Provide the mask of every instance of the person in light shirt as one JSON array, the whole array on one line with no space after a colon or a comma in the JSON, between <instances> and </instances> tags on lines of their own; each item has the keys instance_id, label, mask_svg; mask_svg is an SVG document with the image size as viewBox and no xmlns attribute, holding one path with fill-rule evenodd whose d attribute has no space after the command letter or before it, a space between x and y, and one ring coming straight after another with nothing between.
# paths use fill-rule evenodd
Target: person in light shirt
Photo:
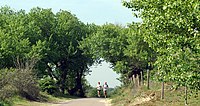
<instances>
[{"instance_id":1,"label":"person in light shirt","mask_svg":"<svg viewBox=\"0 0 200 106\"><path fill-rule=\"evenodd\" d=\"M107 97L107 95L108 85L106 81L103 86L104 96L106 99Z\"/></svg>"},{"instance_id":2,"label":"person in light shirt","mask_svg":"<svg viewBox=\"0 0 200 106\"><path fill-rule=\"evenodd\" d=\"M97 87L98 98L99 96L100 98L100 93L102 88L100 84L100 82L98 82Z\"/></svg>"}]
</instances>

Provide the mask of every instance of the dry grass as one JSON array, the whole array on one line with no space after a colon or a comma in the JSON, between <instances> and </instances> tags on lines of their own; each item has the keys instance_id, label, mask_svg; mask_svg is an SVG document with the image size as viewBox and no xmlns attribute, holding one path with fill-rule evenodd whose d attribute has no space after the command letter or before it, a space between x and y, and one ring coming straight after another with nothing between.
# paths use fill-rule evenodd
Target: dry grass
<instances>
[{"instance_id":1,"label":"dry grass","mask_svg":"<svg viewBox=\"0 0 200 106\"><path fill-rule=\"evenodd\" d=\"M145 86L133 89L131 86L127 87L124 87L118 90L116 94L112 97L112 105L115 106L184 106L184 89L182 88L180 88L176 90L172 89L171 83L165 84L165 99L161 100L160 98L161 92L160 94L161 88L161 84L159 83L151 83L150 90L147 90ZM196 98L193 94L193 96L189 96L188 101L188 106L200 106L200 92L198 92L198 96Z\"/></svg>"},{"instance_id":2,"label":"dry grass","mask_svg":"<svg viewBox=\"0 0 200 106\"><path fill-rule=\"evenodd\" d=\"M58 106L61 104L59 103L65 102L70 100L70 98L59 97L55 97L47 94L46 93L42 93L40 99L37 101L30 101L20 97L16 97L12 99L13 103L14 106Z\"/></svg>"}]
</instances>

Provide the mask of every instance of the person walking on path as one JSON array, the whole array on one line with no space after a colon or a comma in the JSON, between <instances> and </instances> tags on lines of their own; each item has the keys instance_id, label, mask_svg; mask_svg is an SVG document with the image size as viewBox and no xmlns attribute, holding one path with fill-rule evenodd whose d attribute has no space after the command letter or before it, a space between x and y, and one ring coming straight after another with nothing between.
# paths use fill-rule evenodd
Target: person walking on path
<instances>
[{"instance_id":1,"label":"person walking on path","mask_svg":"<svg viewBox=\"0 0 200 106\"><path fill-rule=\"evenodd\" d=\"M101 88L102 88L100 84L100 82L98 82L97 87L97 92L99 98L100 96Z\"/></svg>"},{"instance_id":2,"label":"person walking on path","mask_svg":"<svg viewBox=\"0 0 200 106\"><path fill-rule=\"evenodd\" d=\"M107 97L107 95L108 85L106 81L103 86L104 96L106 99Z\"/></svg>"}]
</instances>

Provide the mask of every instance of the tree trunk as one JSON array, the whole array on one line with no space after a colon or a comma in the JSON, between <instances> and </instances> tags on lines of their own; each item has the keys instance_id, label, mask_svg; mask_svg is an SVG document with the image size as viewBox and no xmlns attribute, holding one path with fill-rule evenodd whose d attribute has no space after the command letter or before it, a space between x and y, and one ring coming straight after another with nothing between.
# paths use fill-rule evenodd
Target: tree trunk
<instances>
[{"instance_id":1,"label":"tree trunk","mask_svg":"<svg viewBox=\"0 0 200 106\"><path fill-rule=\"evenodd\" d=\"M162 81L162 83L161 87L162 85L161 90L161 99L164 99L164 81Z\"/></svg>"},{"instance_id":2,"label":"tree trunk","mask_svg":"<svg viewBox=\"0 0 200 106\"><path fill-rule=\"evenodd\" d=\"M139 88L140 84L140 79L138 74L136 78L137 80L137 85Z\"/></svg>"},{"instance_id":3,"label":"tree trunk","mask_svg":"<svg viewBox=\"0 0 200 106\"><path fill-rule=\"evenodd\" d=\"M136 80L136 75L133 75L133 77L134 87L137 87Z\"/></svg>"},{"instance_id":4,"label":"tree trunk","mask_svg":"<svg viewBox=\"0 0 200 106\"><path fill-rule=\"evenodd\" d=\"M77 81L76 89L77 87L77 96L82 97L86 96L85 95L85 93L84 93L81 81L81 80L80 76L79 79L78 77L76 83Z\"/></svg>"},{"instance_id":5,"label":"tree trunk","mask_svg":"<svg viewBox=\"0 0 200 106\"><path fill-rule=\"evenodd\" d=\"M65 89L67 88L66 85L67 71L68 71L67 66L68 68L67 64L68 64L66 59L64 60L63 60L58 63L57 64L58 67L61 72L60 81L59 82L60 88L62 93L65 94Z\"/></svg>"},{"instance_id":6,"label":"tree trunk","mask_svg":"<svg viewBox=\"0 0 200 106\"><path fill-rule=\"evenodd\" d=\"M47 66L47 70L48 74L51 78L52 79L56 78L54 79L59 80L53 73L53 72L50 66L48 65Z\"/></svg>"},{"instance_id":7,"label":"tree trunk","mask_svg":"<svg viewBox=\"0 0 200 106\"><path fill-rule=\"evenodd\" d=\"M131 86L134 86L134 76L132 75L133 76L129 78L129 80L131 84Z\"/></svg>"},{"instance_id":8,"label":"tree trunk","mask_svg":"<svg viewBox=\"0 0 200 106\"><path fill-rule=\"evenodd\" d=\"M85 95L84 91L83 90L82 83L82 79L83 71L85 70L81 69L80 74L78 71L77 74L76 84L77 92L79 97L84 97Z\"/></svg>"},{"instance_id":9,"label":"tree trunk","mask_svg":"<svg viewBox=\"0 0 200 106\"><path fill-rule=\"evenodd\" d=\"M187 85L185 85L185 105L188 105L187 96L188 95L187 90Z\"/></svg>"},{"instance_id":10,"label":"tree trunk","mask_svg":"<svg viewBox=\"0 0 200 106\"><path fill-rule=\"evenodd\" d=\"M68 91L69 94L71 95L75 95L81 97L85 97L85 94L83 90L82 84L82 80L83 72L85 70L81 69L79 70L77 70L76 74L75 83L75 87L69 90Z\"/></svg>"},{"instance_id":11,"label":"tree trunk","mask_svg":"<svg viewBox=\"0 0 200 106\"><path fill-rule=\"evenodd\" d=\"M141 86L143 86L143 71L139 72L141 73L141 78L140 76L141 80Z\"/></svg>"},{"instance_id":12,"label":"tree trunk","mask_svg":"<svg viewBox=\"0 0 200 106\"><path fill-rule=\"evenodd\" d=\"M149 76L150 73L148 68L147 71L147 89L150 89L149 84L149 78L150 74Z\"/></svg>"},{"instance_id":13,"label":"tree trunk","mask_svg":"<svg viewBox=\"0 0 200 106\"><path fill-rule=\"evenodd\" d=\"M66 81L67 71L63 70L63 72L61 76L61 91L64 95L65 91L66 85L65 87L66 84L65 83Z\"/></svg>"}]
</instances>

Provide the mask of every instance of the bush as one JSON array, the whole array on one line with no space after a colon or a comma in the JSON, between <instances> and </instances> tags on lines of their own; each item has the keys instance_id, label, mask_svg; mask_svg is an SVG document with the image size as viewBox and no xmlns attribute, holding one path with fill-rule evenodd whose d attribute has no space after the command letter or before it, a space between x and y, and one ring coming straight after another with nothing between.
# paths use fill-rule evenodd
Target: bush
<instances>
[{"instance_id":1,"label":"bush","mask_svg":"<svg viewBox=\"0 0 200 106\"><path fill-rule=\"evenodd\" d=\"M56 85L56 81L49 77L44 77L43 79L39 80L39 84L42 91L45 92L50 93L48 94L53 94L57 92L58 91L58 87Z\"/></svg>"},{"instance_id":2,"label":"bush","mask_svg":"<svg viewBox=\"0 0 200 106\"><path fill-rule=\"evenodd\" d=\"M95 88L91 88L87 90L86 95L88 97L98 97L97 93L97 89ZM103 96L103 93L102 94Z\"/></svg>"},{"instance_id":3,"label":"bush","mask_svg":"<svg viewBox=\"0 0 200 106\"><path fill-rule=\"evenodd\" d=\"M15 72L15 76L13 80L12 85L16 87L18 91L18 92L21 96L26 98L30 100L36 100L39 95L39 87L37 82L36 77L31 70L22 69L20 70L16 70Z\"/></svg>"},{"instance_id":4,"label":"bush","mask_svg":"<svg viewBox=\"0 0 200 106\"><path fill-rule=\"evenodd\" d=\"M4 100L8 98L12 97L16 94L18 94L30 100L36 100L39 95L39 86L38 88L36 78L31 70L21 69L2 69L4 70L0 70L1 71L0 78L0 100Z\"/></svg>"},{"instance_id":5,"label":"bush","mask_svg":"<svg viewBox=\"0 0 200 106\"><path fill-rule=\"evenodd\" d=\"M7 70L9 69L2 69L4 70L0 70L1 74L0 72L0 100L4 100L3 101L8 98L13 97L16 91L17 91L16 87L11 84L11 82L13 79L14 75L13 71L14 71L13 69Z\"/></svg>"},{"instance_id":6,"label":"bush","mask_svg":"<svg viewBox=\"0 0 200 106\"><path fill-rule=\"evenodd\" d=\"M5 100L9 98L13 97L16 92L16 88L14 86L7 84L9 85L5 85L2 89L1 87L0 94L0 100Z\"/></svg>"}]
</instances>

